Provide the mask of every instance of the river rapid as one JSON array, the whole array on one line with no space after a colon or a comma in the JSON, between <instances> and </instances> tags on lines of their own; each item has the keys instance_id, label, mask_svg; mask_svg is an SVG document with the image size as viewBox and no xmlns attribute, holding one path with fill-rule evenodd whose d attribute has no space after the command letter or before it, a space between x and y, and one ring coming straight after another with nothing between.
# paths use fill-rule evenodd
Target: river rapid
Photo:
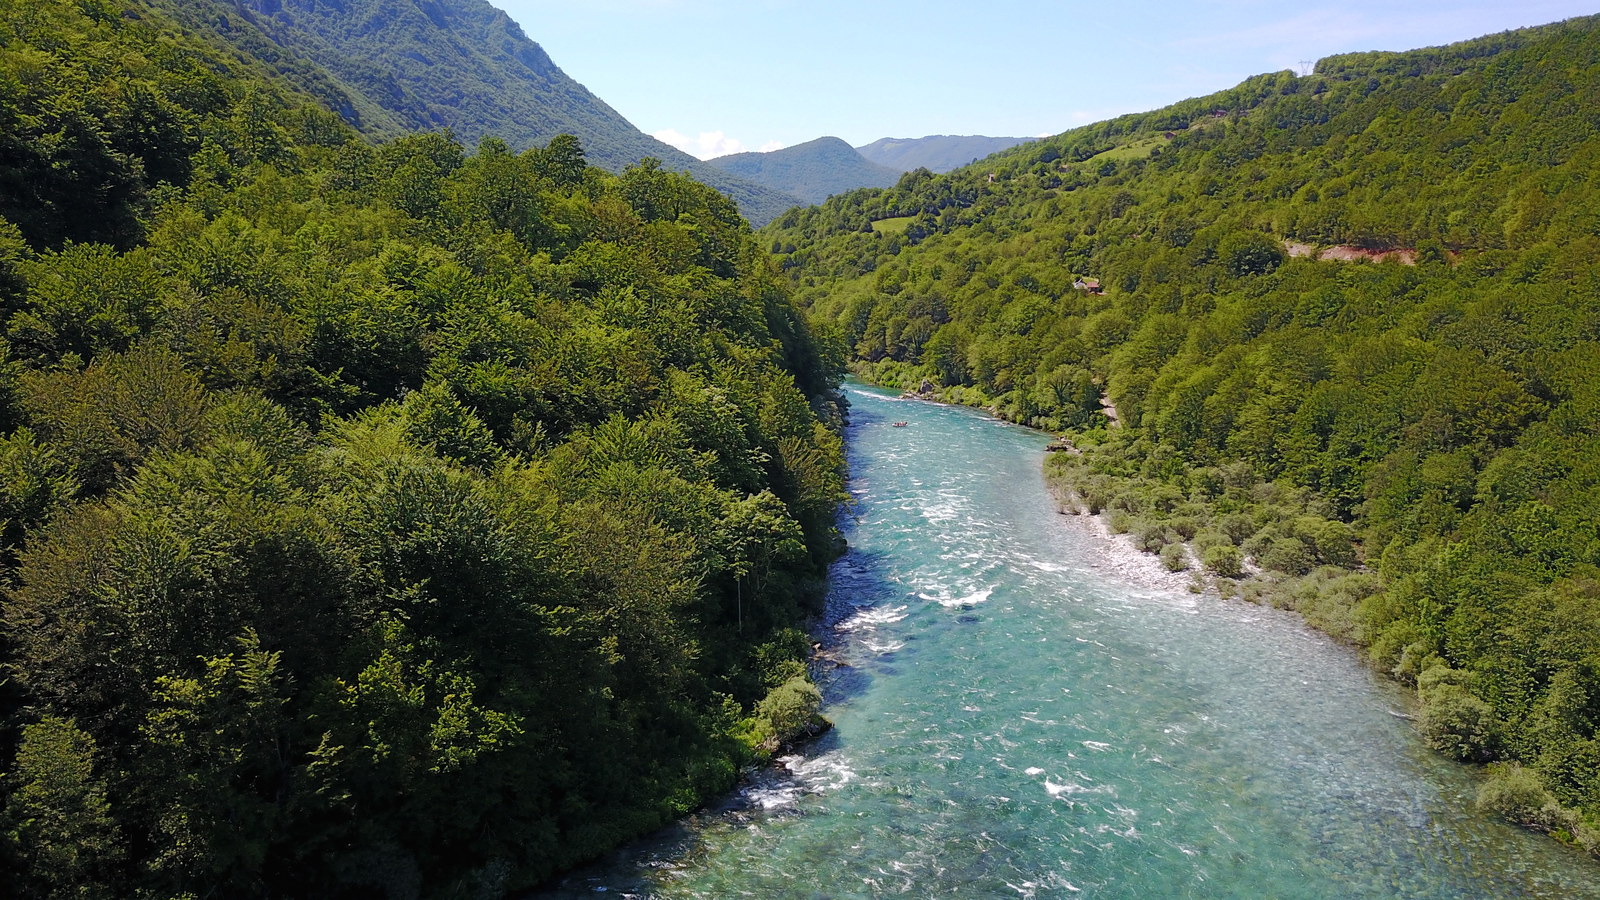
<instances>
[{"instance_id":1,"label":"river rapid","mask_svg":"<svg viewBox=\"0 0 1600 900\"><path fill-rule=\"evenodd\" d=\"M851 549L833 568L826 626L830 658L819 675L835 730L714 809L569 877L543 897L764 898L1563 898L1600 897L1600 865L1550 840L1473 812L1475 775L1428 752L1405 717L1410 698L1360 665L1355 652L1305 627L1295 615L1189 591L1125 545L1057 512L1040 474L1045 437L969 410L895 398L886 392L850 385L853 506L844 525Z\"/></svg>"}]
</instances>

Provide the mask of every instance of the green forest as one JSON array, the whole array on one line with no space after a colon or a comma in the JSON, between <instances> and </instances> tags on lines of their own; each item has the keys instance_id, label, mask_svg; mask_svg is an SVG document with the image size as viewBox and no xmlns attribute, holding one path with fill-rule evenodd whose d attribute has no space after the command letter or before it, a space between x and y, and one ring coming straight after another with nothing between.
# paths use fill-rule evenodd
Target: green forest
<instances>
[{"instance_id":1,"label":"green forest","mask_svg":"<svg viewBox=\"0 0 1600 900\"><path fill-rule=\"evenodd\" d=\"M0 864L8 897L495 896L526 887L689 811L732 786L739 770L818 722L803 627L836 544L843 461L837 387L843 352L813 335L778 271L726 197L648 159L615 176L591 166L571 136L517 154L492 137L466 149L445 132L408 135L374 146L300 90L122 0L0 0L0 667Z\"/></svg>"},{"instance_id":2,"label":"green forest","mask_svg":"<svg viewBox=\"0 0 1600 900\"><path fill-rule=\"evenodd\" d=\"M870 381L977 406L1068 437L1046 467L1067 512L1096 512L1175 571L1194 572L1194 586L1297 609L1314 625L1364 648L1376 667L1418 690L1417 726L1438 751L1490 766L1481 805L1592 851L1600 847L1600 306L1600 16L1425 50L1329 57L1305 77L1286 72L1257 76L1230 90L1020 146L945 176L914 170L891 189L860 191L788 213L760 233L821 328L850 349L853 370Z\"/></svg>"},{"instance_id":3,"label":"green forest","mask_svg":"<svg viewBox=\"0 0 1600 900\"><path fill-rule=\"evenodd\" d=\"M349 22L292 23L278 3L217 6L203 0L0 0L0 872L16 897L499 896L526 889L701 806L790 742L824 726L806 661L844 493L842 372L1063 434L1045 466L1065 513L1094 514L1202 589L1295 610L1416 692L1416 726L1437 751L1485 767L1480 806L1600 853L1600 60L1600 16L1418 51L1329 57L1308 74L1267 73L1227 91L1027 143L946 175L925 170L788 213L756 233L729 197L649 157L620 171L570 133L531 142L415 130L434 93L384 107L384 74L356 57L328 67L244 27L258 15L332 53ZM473 28L506 34L506 23L475 2L452 5Z\"/></svg>"}]
</instances>

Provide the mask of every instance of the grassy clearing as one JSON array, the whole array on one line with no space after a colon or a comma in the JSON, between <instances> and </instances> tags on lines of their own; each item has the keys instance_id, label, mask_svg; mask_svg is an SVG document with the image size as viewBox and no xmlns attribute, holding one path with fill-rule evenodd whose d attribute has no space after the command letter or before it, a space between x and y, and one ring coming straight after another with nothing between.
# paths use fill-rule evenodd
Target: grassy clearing
<instances>
[{"instance_id":1,"label":"grassy clearing","mask_svg":"<svg viewBox=\"0 0 1600 900\"><path fill-rule=\"evenodd\" d=\"M1086 162L1091 163L1113 161L1122 161L1146 158L1150 156L1153 150L1167 143L1167 138L1157 135L1104 151L1090 158Z\"/></svg>"},{"instance_id":2,"label":"grassy clearing","mask_svg":"<svg viewBox=\"0 0 1600 900\"><path fill-rule=\"evenodd\" d=\"M903 234L916 217L912 216L904 216L877 220L872 223L873 231L890 234Z\"/></svg>"}]
</instances>

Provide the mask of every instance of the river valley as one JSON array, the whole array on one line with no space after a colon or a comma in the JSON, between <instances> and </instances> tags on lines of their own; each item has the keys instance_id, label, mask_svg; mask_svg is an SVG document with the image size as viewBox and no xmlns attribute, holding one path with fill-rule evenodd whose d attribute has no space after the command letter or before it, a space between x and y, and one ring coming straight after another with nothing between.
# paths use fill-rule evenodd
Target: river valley
<instances>
[{"instance_id":1,"label":"river valley","mask_svg":"<svg viewBox=\"0 0 1600 900\"><path fill-rule=\"evenodd\" d=\"M1057 898L1553 898L1600 897L1600 865L1552 841L1473 811L1474 773L1428 752L1408 719L1408 693L1370 673L1351 650L1311 630L1292 614L1185 590L1080 521L1059 515L1044 488L1040 463L1047 437L967 410L911 401L852 384L850 552L834 566L826 626L834 665L818 676L836 729L728 802L567 879L545 897L776 898Z\"/></svg>"}]
</instances>

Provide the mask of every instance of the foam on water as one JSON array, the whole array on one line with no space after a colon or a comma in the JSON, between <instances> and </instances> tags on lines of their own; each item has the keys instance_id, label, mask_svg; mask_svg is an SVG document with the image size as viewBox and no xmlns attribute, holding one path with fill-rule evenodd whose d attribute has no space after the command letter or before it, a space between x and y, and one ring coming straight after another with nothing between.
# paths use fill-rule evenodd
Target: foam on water
<instances>
[{"instance_id":1,"label":"foam on water","mask_svg":"<svg viewBox=\"0 0 1600 900\"><path fill-rule=\"evenodd\" d=\"M874 607L862 608L836 626L838 630L845 632L870 631L882 626L900 622L906 618L906 605L888 607Z\"/></svg>"},{"instance_id":2,"label":"foam on water","mask_svg":"<svg viewBox=\"0 0 1600 900\"><path fill-rule=\"evenodd\" d=\"M935 598L939 604L948 608L960 608L985 603L993 593L994 587L987 587L959 597Z\"/></svg>"}]
</instances>

